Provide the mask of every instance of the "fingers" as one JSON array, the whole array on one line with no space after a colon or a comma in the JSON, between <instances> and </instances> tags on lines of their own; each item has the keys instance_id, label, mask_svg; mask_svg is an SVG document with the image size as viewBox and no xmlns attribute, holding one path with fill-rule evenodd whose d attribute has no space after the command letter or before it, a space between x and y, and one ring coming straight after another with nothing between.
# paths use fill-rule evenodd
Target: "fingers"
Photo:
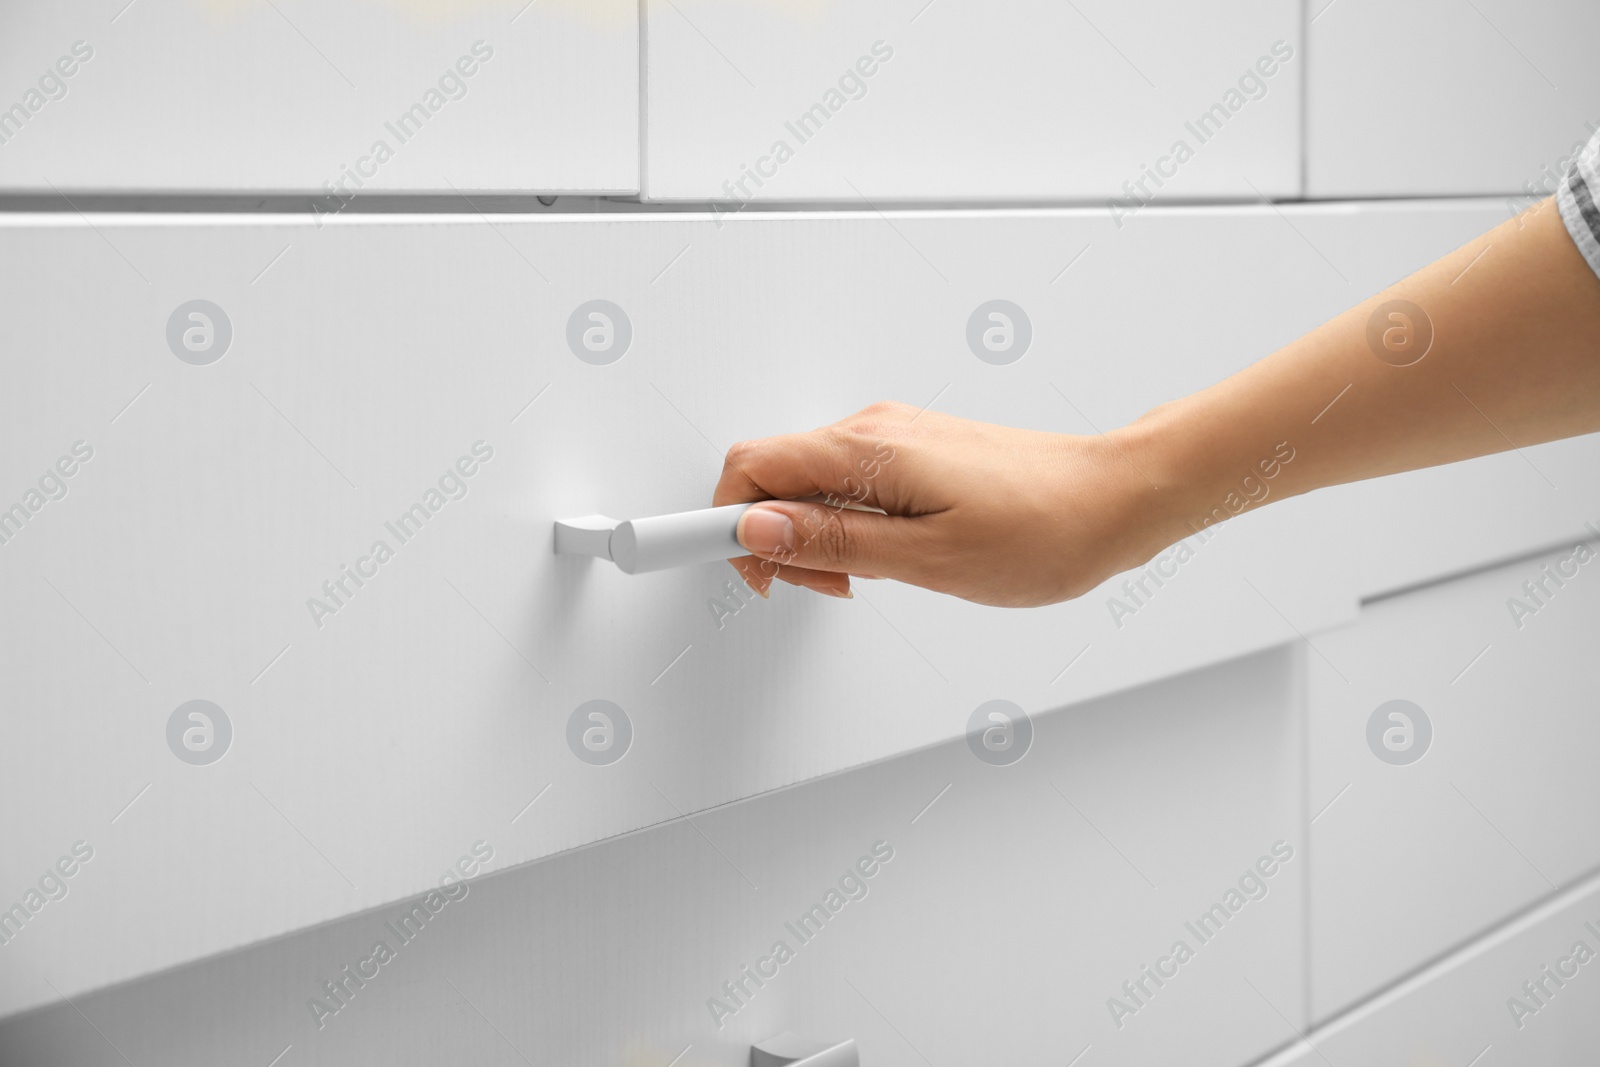
<instances>
[{"instance_id":1,"label":"fingers","mask_svg":"<svg viewBox=\"0 0 1600 1067\"><path fill-rule=\"evenodd\" d=\"M852 572L915 581L926 555L918 546L917 519L811 504L775 501L758 503L742 515L737 530L738 541L757 558L751 564L757 570L776 562L781 568L776 577L787 578L781 569L800 568L812 573L804 577L822 581L829 589L840 588L827 579L843 579L843 589L848 591L848 577ZM814 587L813 581L799 582Z\"/></svg>"},{"instance_id":2,"label":"fingers","mask_svg":"<svg viewBox=\"0 0 1600 1067\"><path fill-rule=\"evenodd\" d=\"M819 571L797 566L785 566L774 560L747 555L729 561L752 589L764 597L768 596L771 585L775 580L838 597L850 597L849 575L837 572Z\"/></svg>"},{"instance_id":3,"label":"fingers","mask_svg":"<svg viewBox=\"0 0 1600 1067\"><path fill-rule=\"evenodd\" d=\"M847 504L882 505L881 493L888 488L887 470L896 453L886 438L907 422L915 410L900 404L878 403L836 424L809 432L741 442L730 448L713 499L713 506L773 499L790 500L822 499L825 503L790 518L807 524L803 538L809 542L818 536L838 537L836 532L819 533L821 520ZM749 585L764 596L775 579L837 596L849 596L849 566L813 566L797 556L793 559L770 553L731 561ZM806 546L807 558L822 559L827 555L816 546Z\"/></svg>"},{"instance_id":4,"label":"fingers","mask_svg":"<svg viewBox=\"0 0 1600 1067\"><path fill-rule=\"evenodd\" d=\"M800 499L819 495L836 504L850 503L880 506L879 492L886 488L896 450L883 438L864 435L841 424L806 433L785 435L737 443L729 450L713 499L713 506L768 499Z\"/></svg>"}]
</instances>

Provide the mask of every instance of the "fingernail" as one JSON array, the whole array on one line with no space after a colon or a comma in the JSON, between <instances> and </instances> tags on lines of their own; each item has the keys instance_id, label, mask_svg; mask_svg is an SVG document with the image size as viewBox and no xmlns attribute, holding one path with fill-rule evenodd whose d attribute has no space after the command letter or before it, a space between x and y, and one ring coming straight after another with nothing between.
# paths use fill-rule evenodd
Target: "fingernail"
<instances>
[{"instance_id":1,"label":"fingernail","mask_svg":"<svg viewBox=\"0 0 1600 1067\"><path fill-rule=\"evenodd\" d=\"M770 555L788 554L794 551L796 536L794 525L785 514L773 508L750 508L741 518L737 530L739 543L748 550L759 555Z\"/></svg>"},{"instance_id":2,"label":"fingernail","mask_svg":"<svg viewBox=\"0 0 1600 1067\"><path fill-rule=\"evenodd\" d=\"M831 596L846 599L854 599L854 594L850 591L841 591L833 589L822 589L821 591L826 593Z\"/></svg>"},{"instance_id":3,"label":"fingernail","mask_svg":"<svg viewBox=\"0 0 1600 1067\"><path fill-rule=\"evenodd\" d=\"M747 580L747 585L764 599L770 599L770 594L768 590L754 583Z\"/></svg>"},{"instance_id":4,"label":"fingernail","mask_svg":"<svg viewBox=\"0 0 1600 1067\"><path fill-rule=\"evenodd\" d=\"M864 574L852 572L851 577L856 578L875 580L883 580L882 576L871 574Z\"/></svg>"}]
</instances>

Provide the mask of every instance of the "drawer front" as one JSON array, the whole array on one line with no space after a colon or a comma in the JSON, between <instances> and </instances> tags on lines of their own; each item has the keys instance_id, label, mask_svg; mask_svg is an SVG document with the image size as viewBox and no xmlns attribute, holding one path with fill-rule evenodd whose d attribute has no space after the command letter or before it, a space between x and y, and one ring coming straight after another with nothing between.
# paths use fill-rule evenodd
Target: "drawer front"
<instances>
[{"instance_id":1,"label":"drawer front","mask_svg":"<svg viewBox=\"0 0 1600 1067\"><path fill-rule=\"evenodd\" d=\"M1074 603L1028 613L985 608L907 587L870 582L848 603L780 587L769 602L737 599L723 563L639 576L550 553L553 519L598 511L631 517L706 505L725 447L742 438L815 426L887 397L1008 424L1091 433L1218 378L1303 331L1349 300L1302 232L1334 257L1352 257L1341 211L1306 210L1292 229L1270 209L1174 212L1117 234L1094 212L744 218L614 216L415 221L345 216L318 227L307 221L36 218L7 227L0 278L20 299L1 324L7 351L52 354L8 364L0 405L5 500L38 506L0 548L0 668L27 715L1 757L0 807L34 810L38 794L59 799L17 831L15 855L46 865L80 837L101 851L114 892L35 941L52 958L76 961L54 980L68 995L401 898L428 886L466 827L523 813L497 855L519 863L756 793L960 736L980 704L1002 698L1036 714L1265 648L1350 618L1355 606L1337 552L1308 555L1326 524L1307 498L1229 523L1128 610L1123 576ZM1024 359L997 367L967 347L967 319L998 292L1029 311L1036 339ZM567 344L568 322L592 299L612 300L631 323L629 348L608 366L581 360ZM595 767L574 748L594 699L620 706L630 726L617 762ZM44 1002L48 988L7 986L8 1011ZM191 718L195 699L219 708L232 733ZM1219 319L1239 324L1226 337L1195 325ZM1088 245L1097 268L1064 267ZM224 758L193 766L189 743Z\"/></svg>"},{"instance_id":2,"label":"drawer front","mask_svg":"<svg viewBox=\"0 0 1600 1067\"><path fill-rule=\"evenodd\" d=\"M1600 630L1600 537L1596 540L1366 605L1357 624L1318 636L1310 667L1312 854L1311 916L1313 1005L1319 1019L1371 993L1600 865L1600 785L1589 771L1600 740L1595 697L1600 681L1593 643Z\"/></svg>"},{"instance_id":3,"label":"drawer front","mask_svg":"<svg viewBox=\"0 0 1600 1067\"><path fill-rule=\"evenodd\" d=\"M1600 947L1600 882L1591 879L1506 925L1467 950L1456 953L1355 1012L1263 1063L1260 1067L1310 1067L1314 1064L1362 1063L1381 1067L1470 1062L1562 1065L1587 1063L1600 1039L1600 986L1592 974Z\"/></svg>"},{"instance_id":4,"label":"drawer front","mask_svg":"<svg viewBox=\"0 0 1600 1067\"><path fill-rule=\"evenodd\" d=\"M638 39L636 6L628 0L479 0L473 3L373 3L356 0L181 0L160 3L101 0L80 4L14 0L0 12L0 64L11 73L0 102L0 192L219 193L297 194L314 197L319 215L337 214L362 193L632 192L638 189Z\"/></svg>"},{"instance_id":5,"label":"drawer front","mask_svg":"<svg viewBox=\"0 0 1600 1067\"><path fill-rule=\"evenodd\" d=\"M1198 7L1169 0L1136 8L1100 0L1071 4L1043 4L1009 0L979 5L900 0L885 4L745 4L706 0L654 0L646 4L648 77L646 197L654 199L847 201L1077 199L1126 201L1112 213L1135 212L1149 200L1215 198L1250 201L1300 193L1301 5L1247 0Z\"/></svg>"},{"instance_id":6,"label":"drawer front","mask_svg":"<svg viewBox=\"0 0 1600 1067\"><path fill-rule=\"evenodd\" d=\"M1394 4L1380 0L1312 0L1306 32L1306 190L1313 198L1496 195L1514 211L1553 191L1564 164L1600 123L1600 76L1587 46L1600 32L1600 9L1582 0L1479 0L1467 4L1438 0Z\"/></svg>"},{"instance_id":7,"label":"drawer front","mask_svg":"<svg viewBox=\"0 0 1600 1067\"><path fill-rule=\"evenodd\" d=\"M473 1063L748 1065L750 1044L784 1030L859 1043L862 1063L883 1067L994 1063L1190 1064L1225 1067L1248 1062L1303 1029L1300 656L1280 649L1036 719L1035 742L1023 760L1001 767L980 761L962 740L456 887L428 919L406 923L411 903L392 906L76 1001L94 1028L64 1003L0 1027L0 1058L9 1063L115 1063L207 1064L222 1058L306 1064L435 1063L469 1050ZM457 837L428 857L434 870L476 850L494 857L528 831L498 815L453 828ZM78 875L88 893L101 857ZM335 1000L322 984L344 980L345 996ZM88 899L65 898L60 921ZM208 1020L206 1029L171 1024L175 1018ZM59 983L64 960L42 970ZM379 940L394 956L374 963Z\"/></svg>"}]
</instances>

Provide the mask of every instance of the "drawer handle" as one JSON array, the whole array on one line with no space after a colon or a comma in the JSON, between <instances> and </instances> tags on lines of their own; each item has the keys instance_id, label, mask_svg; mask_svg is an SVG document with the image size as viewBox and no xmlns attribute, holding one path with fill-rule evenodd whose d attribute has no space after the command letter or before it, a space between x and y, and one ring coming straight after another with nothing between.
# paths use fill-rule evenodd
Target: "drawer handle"
<instances>
[{"instance_id":1,"label":"drawer handle","mask_svg":"<svg viewBox=\"0 0 1600 1067\"><path fill-rule=\"evenodd\" d=\"M554 550L557 555L588 555L613 562L625 573L637 574L751 555L739 544L736 534L739 519L753 503L742 503L625 521L598 514L556 520L554 524ZM787 503L823 505L832 510L846 509L884 514L879 508L814 496Z\"/></svg>"},{"instance_id":2,"label":"drawer handle","mask_svg":"<svg viewBox=\"0 0 1600 1067\"><path fill-rule=\"evenodd\" d=\"M822 1042L798 1037L788 1031L751 1046L750 1067L859 1067L859 1055L854 1039L848 1039L842 1042Z\"/></svg>"},{"instance_id":3,"label":"drawer handle","mask_svg":"<svg viewBox=\"0 0 1600 1067\"><path fill-rule=\"evenodd\" d=\"M736 531L740 516L751 506L745 503L619 522L601 514L556 520L554 530L556 554L587 555L614 562L624 573L635 574L738 557L750 554L737 542Z\"/></svg>"}]
</instances>

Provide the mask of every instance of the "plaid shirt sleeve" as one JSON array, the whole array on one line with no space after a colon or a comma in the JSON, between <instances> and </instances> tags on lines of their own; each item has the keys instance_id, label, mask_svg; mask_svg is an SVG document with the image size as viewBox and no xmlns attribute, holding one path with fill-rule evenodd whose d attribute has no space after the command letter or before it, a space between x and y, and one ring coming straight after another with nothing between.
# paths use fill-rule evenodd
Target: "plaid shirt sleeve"
<instances>
[{"instance_id":1,"label":"plaid shirt sleeve","mask_svg":"<svg viewBox=\"0 0 1600 1067\"><path fill-rule=\"evenodd\" d=\"M1566 228L1591 268L1600 276L1600 209L1596 202L1596 195L1600 193L1600 133L1597 133L1583 148L1563 179L1556 194L1559 210Z\"/></svg>"}]
</instances>

